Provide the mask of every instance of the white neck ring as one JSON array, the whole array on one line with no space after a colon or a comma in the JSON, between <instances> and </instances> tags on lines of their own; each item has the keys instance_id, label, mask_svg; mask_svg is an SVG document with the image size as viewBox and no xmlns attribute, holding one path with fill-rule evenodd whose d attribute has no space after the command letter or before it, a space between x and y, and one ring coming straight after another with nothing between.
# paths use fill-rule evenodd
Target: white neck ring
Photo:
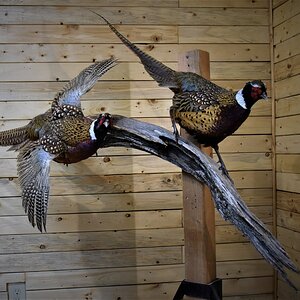
<instances>
[{"instance_id":1,"label":"white neck ring","mask_svg":"<svg viewBox=\"0 0 300 300\"><path fill-rule=\"evenodd\" d=\"M95 140L97 139L94 131L94 125L97 120L98 119L94 120L91 124L89 129L89 133L91 138L91 140Z\"/></svg>"},{"instance_id":2,"label":"white neck ring","mask_svg":"<svg viewBox=\"0 0 300 300\"><path fill-rule=\"evenodd\" d=\"M237 93L235 97L235 98L240 106L245 109L247 109L246 103L244 97L242 93L242 89L240 89Z\"/></svg>"}]
</instances>

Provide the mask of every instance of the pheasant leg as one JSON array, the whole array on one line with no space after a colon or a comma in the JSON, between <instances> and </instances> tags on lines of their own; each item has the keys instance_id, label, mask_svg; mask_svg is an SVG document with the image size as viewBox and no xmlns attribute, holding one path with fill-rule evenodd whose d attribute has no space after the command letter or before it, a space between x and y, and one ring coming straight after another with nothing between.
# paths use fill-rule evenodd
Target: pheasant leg
<instances>
[{"instance_id":1,"label":"pheasant leg","mask_svg":"<svg viewBox=\"0 0 300 300\"><path fill-rule=\"evenodd\" d=\"M176 125L175 116L175 110L176 110L174 106L171 106L169 110L169 112L172 124L173 132L173 133L175 136L176 142L178 142L179 133Z\"/></svg>"},{"instance_id":2,"label":"pheasant leg","mask_svg":"<svg viewBox=\"0 0 300 300\"><path fill-rule=\"evenodd\" d=\"M217 155L218 159L218 163L220 164L220 168L219 168L226 177L233 183L233 181L231 177L230 178L229 173L221 156L221 154L220 154L218 145L213 147Z\"/></svg>"}]
</instances>

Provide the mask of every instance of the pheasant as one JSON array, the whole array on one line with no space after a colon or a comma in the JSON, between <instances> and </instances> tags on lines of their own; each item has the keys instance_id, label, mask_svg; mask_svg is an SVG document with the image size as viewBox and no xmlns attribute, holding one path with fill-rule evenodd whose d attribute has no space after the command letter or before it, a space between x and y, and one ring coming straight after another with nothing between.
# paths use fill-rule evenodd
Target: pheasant
<instances>
[{"instance_id":1,"label":"pheasant","mask_svg":"<svg viewBox=\"0 0 300 300\"><path fill-rule=\"evenodd\" d=\"M26 125L22 127L0 132L0 146L7 146L12 145L11 150L19 151L17 158L17 167L21 189L22 204L28 216L29 222L34 226L36 225L41 232L46 230L46 221L49 193L49 184L50 162L55 159L58 162L70 163L79 161L86 158L95 153L105 136L111 121L111 116L108 114L100 114L95 120L84 116L81 107L80 98L92 88L100 77L117 64L115 59L111 58L93 64L81 71L79 75L67 83L63 88L55 97L49 110L35 117ZM94 131L97 130L97 138Z\"/></svg>"},{"instance_id":2,"label":"pheasant","mask_svg":"<svg viewBox=\"0 0 300 300\"><path fill-rule=\"evenodd\" d=\"M229 177L228 172L219 151L219 143L228 136L235 132L248 117L252 107L259 99L267 99L266 86L262 81L258 80L247 82L243 88L238 91L231 91L219 86L195 73L189 72L178 72L170 68L144 52L131 42L123 35L105 18L96 12L92 11L106 22L110 28L128 48L138 56L145 69L152 78L162 87L167 87L174 92L170 109L170 114L172 125L176 140L179 134L175 123L177 123L195 138L201 144L205 146L211 146L216 152L223 173Z\"/></svg>"}]
</instances>

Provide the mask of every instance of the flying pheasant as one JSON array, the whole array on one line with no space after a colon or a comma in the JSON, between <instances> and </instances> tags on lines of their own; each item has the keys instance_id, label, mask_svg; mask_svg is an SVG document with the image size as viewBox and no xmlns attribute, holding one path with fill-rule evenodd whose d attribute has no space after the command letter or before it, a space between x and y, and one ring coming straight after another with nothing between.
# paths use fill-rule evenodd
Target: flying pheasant
<instances>
[{"instance_id":1,"label":"flying pheasant","mask_svg":"<svg viewBox=\"0 0 300 300\"><path fill-rule=\"evenodd\" d=\"M100 77L117 64L115 59L111 58L93 64L81 71L79 75L66 84L61 91L57 93L52 103L51 108L44 113L35 117L25 126L18 128L0 132L0 146L13 146L9 149L19 151L17 158L17 167L22 194L22 204L30 222L35 227L35 223L40 231L46 230L46 221L49 193L49 183L50 163L53 159L59 162L69 163L76 162L86 158L95 153L101 143L105 137L111 118L110 114L101 114L98 118L94 119L84 116L81 107L80 98L92 88ZM94 131L97 130L97 138Z\"/></svg>"},{"instance_id":2,"label":"flying pheasant","mask_svg":"<svg viewBox=\"0 0 300 300\"><path fill-rule=\"evenodd\" d=\"M131 42L123 35L105 18L96 12L92 11L106 22L110 28L128 48L138 56L145 69L154 80L162 87L167 87L174 92L173 101L170 111L170 115L175 136L177 138L179 134L175 123L177 123L200 142L205 146L211 146L217 154L222 171L230 178L222 158L220 154L218 144L224 139L235 132L248 117L252 107L259 99L267 99L266 86L262 81L258 80L247 82L243 88L235 92L221 87L195 73L189 72L178 72L168 67L144 52Z\"/></svg>"}]
</instances>

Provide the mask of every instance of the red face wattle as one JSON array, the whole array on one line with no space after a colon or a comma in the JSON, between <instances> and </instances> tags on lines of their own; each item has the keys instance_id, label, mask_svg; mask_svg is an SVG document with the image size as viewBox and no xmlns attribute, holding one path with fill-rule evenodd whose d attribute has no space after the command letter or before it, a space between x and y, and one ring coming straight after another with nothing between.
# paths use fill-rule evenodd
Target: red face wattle
<instances>
[{"instance_id":1,"label":"red face wattle","mask_svg":"<svg viewBox=\"0 0 300 300\"><path fill-rule=\"evenodd\" d=\"M97 128L101 127L103 124L105 127L109 127L111 124L111 118L112 118L110 114L106 113L105 114L101 114L98 118L98 121L96 127Z\"/></svg>"},{"instance_id":2,"label":"red face wattle","mask_svg":"<svg viewBox=\"0 0 300 300\"><path fill-rule=\"evenodd\" d=\"M256 101L262 99L267 99L267 95L266 92L263 91L261 87L253 86L252 85L251 92L251 98Z\"/></svg>"}]
</instances>

